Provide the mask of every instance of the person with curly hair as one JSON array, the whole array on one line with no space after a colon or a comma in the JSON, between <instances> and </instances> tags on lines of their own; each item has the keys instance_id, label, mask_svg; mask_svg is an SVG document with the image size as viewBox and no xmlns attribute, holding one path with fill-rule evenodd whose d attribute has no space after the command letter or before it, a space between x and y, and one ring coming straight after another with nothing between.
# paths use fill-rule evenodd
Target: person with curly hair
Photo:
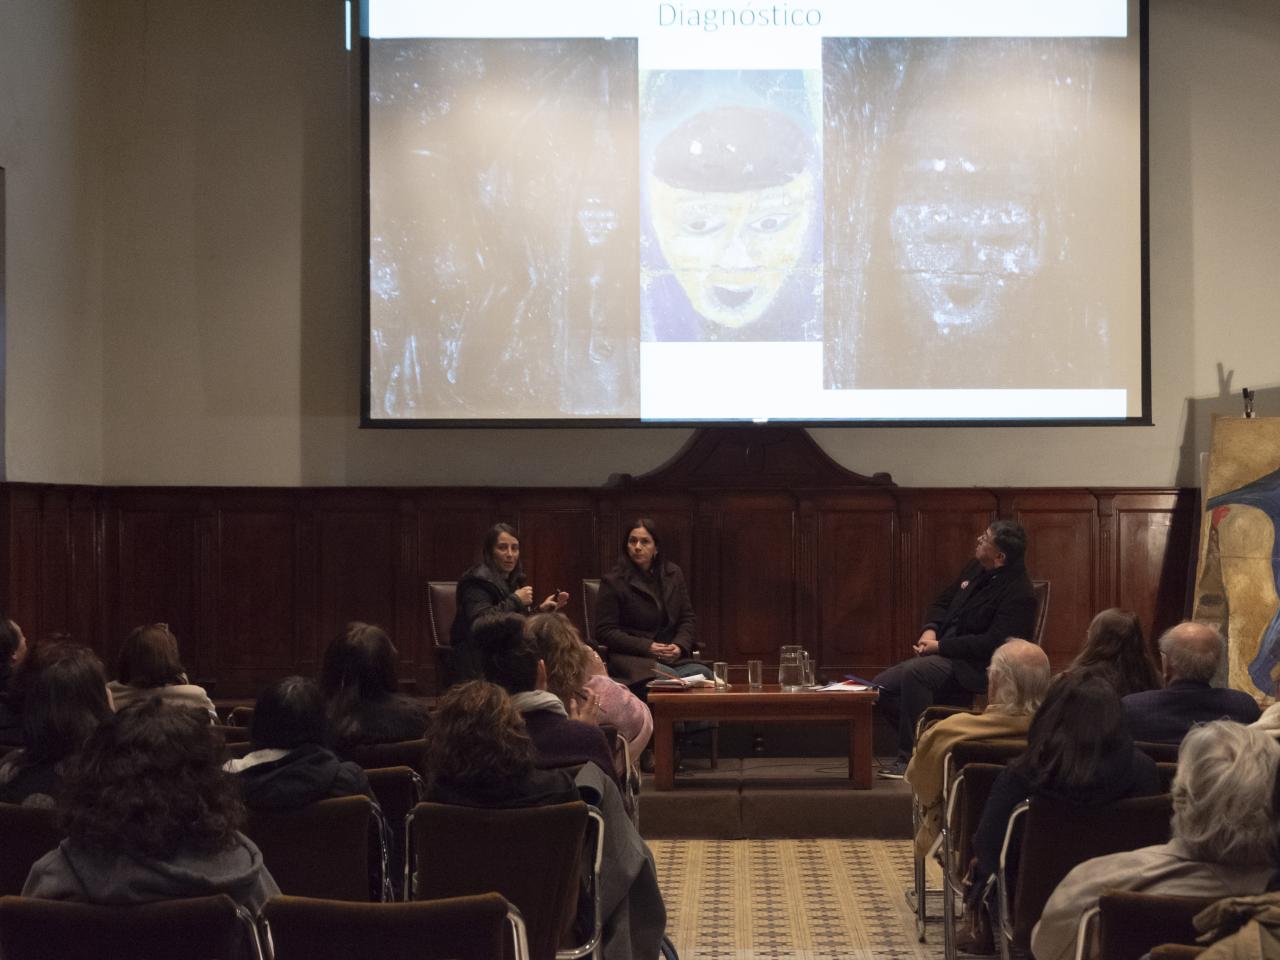
<instances>
[{"instance_id":1,"label":"person with curly hair","mask_svg":"<svg viewBox=\"0 0 1280 960\"><path fill-rule=\"evenodd\" d=\"M522 717L505 690L485 680L468 681L448 690L438 701L432 725L426 736L426 795L430 801L460 805L501 808L535 806L579 800L572 776L564 769L540 770L535 767L535 750Z\"/></svg>"},{"instance_id":2,"label":"person with curly hair","mask_svg":"<svg viewBox=\"0 0 1280 960\"><path fill-rule=\"evenodd\" d=\"M560 699L570 717L579 719L594 716L596 722L614 727L627 744L628 756L635 762L651 738L653 727L652 716L646 703L634 695L626 685L608 677L606 668L596 651L583 642L576 628L563 614L541 613L530 617L525 624L525 633L535 644L546 666L547 689Z\"/></svg>"},{"instance_id":3,"label":"person with curly hair","mask_svg":"<svg viewBox=\"0 0 1280 960\"><path fill-rule=\"evenodd\" d=\"M1163 686L1158 665L1144 638L1141 625L1136 614L1128 610L1117 608L1109 608L1102 611L1093 618L1086 632L1085 644L1068 668L1068 672L1088 671L1101 677L1113 686L1120 697L1149 690L1159 689Z\"/></svg>"},{"instance_id":4,"label":"person with curly hair","mask_svg":"<svg viewBox=\"0 0 1280 960\"><path fill-rule=\"evenodd\" d=\"M69 836L31 867L22 896L117 905L225 894L255 913L268 898L280 892L254 843L238 831L245 813L236 782L221 769L221 741L201 711L148 698L121 710L98 727L66 772L64 821Z\"/></svg>"},{"instance_id":5,"label":"person with curly hair","mask_svg":"<svg viewBox=\"0 0 1280 960\"><path fill-rule=\"evenodd\" d=\"M199 708L207 713L211 723L217 723L218 719L215 706L203 687L190 683L180 658L177 639L166 623L155 623L136 627L123 642L117 662L117 677L109 686L117 710L141 698L157 697L176 704Z\"/></svg>"},{"instance_id":6,"label":"person with curly hair","mask_svg":"<svg viewBox=\"0 0 1280 960\"><path fill-rule=\"evenodd\" d=\"M353 747L368 744L410 740L422 737L429 723L428 707L423 702L399 693L395 667L397 652L386 632L377 626L361 622L350 622L325 650L319 682L326 702L331 745L340 754Z\"/></svg>"},{"instance_id":7,"label":"person with curly hair","mask_svg":"<svg viewBox=\"0 0 1280 960\"><path fill-rule=\"evenodd\" d=\"M47 642L39 645L23 667L20 679L22 749L7 754L0 765L0 802L46 807L55 807L61 794L65 766L100 724L112 715L112 705L101 661L86 647L74 643Z\"/></svg>"}]
</instances>

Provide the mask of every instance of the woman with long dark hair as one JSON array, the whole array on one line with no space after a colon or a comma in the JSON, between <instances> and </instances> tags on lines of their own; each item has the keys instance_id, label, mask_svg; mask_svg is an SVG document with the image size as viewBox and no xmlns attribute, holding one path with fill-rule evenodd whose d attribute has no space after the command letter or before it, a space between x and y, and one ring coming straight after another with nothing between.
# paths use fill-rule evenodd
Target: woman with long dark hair
<instances>
[{"instance_id":1,"label":"woman with long dark hair","mask_svg":"<svg viewBox=\"0 0 1280 960\"><path fill-rule=\"evenodd\" d=\"M109 686L117 710L141 698L158 697L172 703L204 710L214 724L218 720L215 707L204 688L190 683L180 658L177 639L165 622L137 626L126 638L121 648L117 662L117 677Z\"/></svg>"},{"instance_id":2,"label":"woman with long dark hair","mask_svg":"<svg viewBox=\"0 0 1280 960\"><path fill-rule=\"evenodd\" d=\"M464 572L457 584L457 612L449 634L453 652L451 664L452 682L458 682L482 677L481 652L474 643L472 634L476 621L485 615L499 613L529 614L533 612L534 588L527 583L521 559L520 541L514 526L498 522L488 530L483 541L481 561ZM568 592L558 590L545 598L536 608L542 612L552 612L563 608L569 600Z\"/></svg>"},{"instance_id":3,"label":"woman with long dark hair","mask_svg":"<svg viewBox=\"0 0 1280 960\"><path fill-rule=\"evenodd\" d=\"M637 518L630 523L623 539L622 554L613 570L602 580L596 608L595 641L609 649L609 674L627 685L642 698L648 682L655 676L656 664L680 676L711 675L706 666L691 659L696 635L696 620L680 567L661 556L661 541L656 524L650 518Z\"/></svg>"},{"instance_id":4,"label":"woman with long dark hair","mask_svg":"<svg viewBox=\"0 0 1280 960\"><path fill-rule=\"evenodd\" d=\"M245 812L234 779L220 769L222 742L201 711L149 698L125 708L99 726L66 771L65 816L68 838L33 865L23 890L23 896L118 905L225 893L254 912L279 891L255 845L238 831Z\"/></svg>"},{"instance_id":5,"label":"woman with long dark hair","mask_svg":"<svg viewBox=\"0 0 1280 960\"><path fill-rule=\"evenodd\" d=\"M395 669L396 650L387 634L380 627L360 622L350 622L327 647L322 664L319 686L325 698L331 744L339 752L364 744L399 741L420 738L428 725L428 708L423 702L399 693Z\"/></svg>"},{"instance_id":6,"label":"woman with long dark hair","mask_svg":"<svg viewBox=\"0 0 1280 960\"><path fill-rule=\"evenodd\" d=\"M112 714L112 706L101 661L87 648L78 644L45 642L37 647L22 670L22 749L6 755L0 765L0 802L49 807L56 806L61 794L66 762L76 753L99 725Z\"/></svg>"},{"instance_id":7,"label":"woman with long dark hair","mask_svg":"<svg viewBox=\"0 0 1280 960\"><path fill-rule=\"evenodd\" d=\"M20 710L11 688L12 678L25 659L27 652L27 643L24 635L17 623L0 612L0 744L11 745L21 744Z\"/></svg>"},{"instance_id":8,"label":"woman with long dark hair","mask_svg":"<svg viewBox=\"0 0 1280 960\"><path fill-rule=\"evenodd\" d=\"M1144 637L1137 615L1131 611L1118 608L1110 608L1097 613L1088 627L1084 646L1068 668L1069 672L1088 671L1106 680L1112 685L1119 697L1162 687L1160 671Z\"/></svg>"}]
</instances>

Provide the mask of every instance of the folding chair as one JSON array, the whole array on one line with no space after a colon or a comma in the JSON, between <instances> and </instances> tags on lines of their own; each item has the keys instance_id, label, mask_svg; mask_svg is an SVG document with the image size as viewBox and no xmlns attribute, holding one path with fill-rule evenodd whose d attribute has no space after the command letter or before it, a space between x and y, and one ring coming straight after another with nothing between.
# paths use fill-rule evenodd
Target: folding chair
<instances>
[{"instance_id":1,"label":"folding chair","mask_svg":"<svg viewBox=\"0 0 1280 960\"><path fill-rule=\"evenodd\" d=\"M519 912L497 893L412 903L372 904L282 896L269 899L259 918L267 954L273 960L340 960L376 955L379 960L493 960L504 955L504 941L511 944L513 960L528 960L528 951L525 926Z\"/></svg>"},{"instance_id":2,"label":"folding chair","mask_svg":"<svg viewBox=\"0 0 1280 960\"><path fill-rule=\"evenodd\" d=\"M973 838L996 779L1005 768L1005 764L970 762L964 765L951 783L943 825L943 892L944 960L956 960L956 900L963 897L969 863L973 856Z\"/></svg>"},{"instance_id":3,"label":"folding chair","mask_svg":"<svg viewBox=\"0 0 1280 960\"><path fill-rule=\"evenodd\" d=\"M398 900L407 900L407 894L403 886L405 847L404 827L406 818L416 804L422 801L424 796L424 786L422 778L410 767L401 765L392 767L370 769L365 772L383 815L390 829L393 841L389 851L387 876L392 888L392 898Z\"/></svg>"},{"instance_id":4,"label":"folding chair","mask_svg":"<svg viewBox=\"0 0 1280 960\"><path fill-rule=\"evenodd\" d=\"M498 892L519 909L526 923L532 960L571 960L597 952L602 932L599 881L605 822L598 811L581 802L536 807L503 809L476 808L428 803L418 804L406 820L406 888L413 899L428 899L490 891ZM587 870L590 928L579 945L557 949L568 936L579 907L580 877Z\"/></svg>"},{"instance_id":5,"label":"folding chair","mask_svg":"<svg viewBox=\"0 0 1280 960\"><path fill-rule=\"evenodd\" d=\"M420 776L426 777L425 762L426 741L422 738L413 740L368 744L352 747L342 752L343 758L355 762L366 770L399 766L409 766Z\"/></svg>"},{"instance_id":6,"label":"folding chair","mask_svg":"<svg viewBox=\"0 0 1280 960\"><path fill-rule=\"evenodd\" d=\"M13 897L0 897L0 955L7 960L100 960L105 957L127 957L131 960L171 960L175 957L198 957L204 960L259 960L262 956L254 922L248 911L225 895L164 901L134 906L102 905Z\"/></svg>"}]
</instances>

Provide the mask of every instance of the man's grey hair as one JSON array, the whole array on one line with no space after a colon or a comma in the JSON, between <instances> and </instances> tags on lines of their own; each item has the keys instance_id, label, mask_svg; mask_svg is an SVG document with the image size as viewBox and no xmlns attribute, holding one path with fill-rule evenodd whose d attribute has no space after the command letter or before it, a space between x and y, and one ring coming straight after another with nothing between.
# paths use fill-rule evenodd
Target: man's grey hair
<instances>
[{"instance_id":1,"label":"man's grey hair","mask_svg":"<svg viewBox=\"0 0 1280 960\"><path fill-rule=\"evenodd\" d=\"M1159 638L1158 646L1165 663L1175 679L1211 683L1220 670L1225 654L1225 640L1217 628L1209 624L1195 621L1186 621L1169 629Z\"/></svg>"},{"instance_id":2,"label":"man's grey hair","mask_svg":"<svg viewBox=\"0 0 1280 960\"><path fill-rule=\"evenodd\" d=\"M1172 836L1186 845L1194 860L1245 865L1264 865L1272 862L1277 836L1272 810L1272 799L1280 757L1280 744L1261 731L1227 720L1221 720L1193 727L1181 744L1171 790L1173 803Z\"/></svg>"},{"instance_id":3,"label":"man's grey hair","mask_svg":"<svg viewBox=\"0 0 1280 960\"><path fill-rule=\"evenodd\" d=\"M1049 660L1041 648L1024 639L1011 637L995 651L988 669L988 683L998 679L999 702L991 704L1002 712L1013 715L1032 714L1038 709L1048 689L1051 671Z\"/></svg>"}]
</instances>

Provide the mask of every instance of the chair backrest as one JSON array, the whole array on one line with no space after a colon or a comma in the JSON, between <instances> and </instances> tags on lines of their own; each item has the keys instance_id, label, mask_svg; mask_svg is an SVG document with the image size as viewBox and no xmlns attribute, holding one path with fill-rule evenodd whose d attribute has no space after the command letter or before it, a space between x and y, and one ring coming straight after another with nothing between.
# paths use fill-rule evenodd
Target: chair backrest
<instances>
[{"instance_id":1,"label":"chair backrest","mask_svg":"<svg viewBox=\"0 0 1280 960\"><path fill-rule=\"evenodd\" d=\"M489 960L504 956L503 941L511 943L517 960L527 957L524 923L503 897L494 893L414 903L366 904L283 896L270 899L261 911L263 939L275 960L349 960L361 957L376 957L380 960Z\"/></svg>"},{"instance_id":2,"label":"chair backrest","mask_svg":"<svg viewBox=\"0 0 1280 960\"><path fill-rule=\"evenodd\" d=\"M527 926L530 955L534 960L552 960L577 911L581 855L588 816L587 804L579 802L537 807L493 809L424 803L414 808L405 826L413 878L406 883L413 899L433 899L492 891L500 893L519 910Z\"/></svg>"},{"instance_id":3,"label":"chair backrest","mask_svg":"<svg viewBox=\"0 0 1280 960\"><path fill-rule=\"evenodd\" d=\"M284 894L368 902L371 890L370 850L371 838L380 835L380 825L369 798L363 795L322 800L295 811L283 812L249 811L244 831L262 851L263 861Z\"/></svg>"},{"instance_id":4,"label":"chair backrest","mask_svg":"<svg viewBox=\"0 0 1280 960\"><path fill-rule=\"evenodd\" d=\"M953 776L970 763L1006 764L1011 760L1025 752L1028 743L1023 739L1008 738L987 740L967 740L956 743L949 753L949 774Z\"/></svg>"},{"instance_id":5,"label":"chair backrest","mask_svg":"<svg viewBox=\"0 0 1280 960\"><path fill-rule=\"evenodd\" d=\"M1176 763L1180 746L1180 743L1167 743L1136 741L1134 745L1157 763Z\"/></svg>"},{"instance_id":6,"label":"chair backrest","mask_svg":"<svg viewBox=\"0 0 1280 960\"><path fill-rule=\"evenodd\" d=\"M948 789L954 799L949 798L947 809L945 869L949 870L956 886L962 883L973 854L972 841L986 803L996 779L1005 768L1004 764L980 762L966 763L955 780Z\"/></svg>"},{"instance_id":7,"label":"chair backrest","mask_svg":"<svg viewBox=\"0 0 1280 960\"><path fill-rule=\"evenodd\" d=\"M233 707L228 716L227 722L227 726L246 728L251 726L254 714L254 706L241 704Z\"/></svg>"},{"instance_id":8,"label":"chair backrest","mask_svg":"<svg viewBox=\"0 0 1280 960\"><path fill-rule=\"evenodd\" d=\"M456 614L456 603L457 581L432 581L427 584L428 613L431 627L433 645L436 650L451 648L450 633Z\"/></svg>"},{"instance_id":9,"label":"chair backrest","mask_svg":"<svg viewBox=\"0 0 1280 960\"><path fill-rule=\"evenodd\" d=\"M1037 604L1037 611L1033 631L1033 636L1029 639L1038 646L1042 645L1043 636L1048 614L1050 595L1050 580L1033 580L1032 585Z\"/></svg>"},{"instance_id":10,"label":"chair backrest","mask_svg":"<svg viewBox=\"0 0 1280 960\"><path fill-rule=\"evenodd\" d=\"M1101 956L1109 960L1138 960L1155 946L1165 943L1194 944L1198 935L1192 921L1195 915L1219 898L1172 896L1111 890L1099 898Z\"/></svg>"},{"instance_id":11,"label":"chair backrest","mask_svg":"<svg viewBox=\"0 0 1280 960\"><path fill-rule=\"evenodd\" d=\"M261 957L254 923L248 912L225 894L131 906L102 905L12 897L0 897L0 955L9 960L95 960L106 957L127 957L133 960L167 960L176 956L224 960Z\"/></svg>"},{"instance_id":12,"label":"chair backrest","mask_svg":"<svg viewBox=\"0 0 1280 960\"><path fill-rule=\"evenodd\" d=\"M393 839L392 846L388 854L388 876L393 886L396 899L407 899L403 886L404 870L404 826L406 818L415 805L423 800L424 787L422 779L417 772L408 766L401 765L391 767L369 769L365 771L375 797L390 828Z\"/></svg>"},{"instance_id":13,"label":"chair backrest","mask_svg":"<svg viewBox=\"0 0 1280 960\"><path fill-rule=\"evenodd\" d=\"M403 766L409 767L421 776L425 776L425 757L426 743L425 739L359 745L351 747L343 751L343 757L356 763L367 770Z\"/></svg>"},{"instance_id":14,"label":"chair backrest","mask_svg":"<svg viewBox=\"0 0 1280 960\"><path fill-rule=\"evenodd\" d=\"M20 894L32 864L57 846L66 833L59 827L57 810L6 804L0 805L0 895L16 895Z\"/></svg>"},{"instance_id":15,"label":"chair backrest","mask_svg":"<svg viewBox=\"0 0 1280 960\"><path fill-rule=\"evenodd\" d=\"M1165 795L1129 799L1105 806L1083 807L1042 797L1033 798L1028 809L1018 859L1018 872L1012 906L1012 949L1029 951L1031 932L1052 892L1071 869L1086 860L1109 854L1167 842L1171 834L1172 798Z\"/></svg>"},{"instance_id":16,"label":"chair backrest","mask_svg":"<svg viewBox=\"0 0 1280 960\"><path fill-rule=\"evenodd\" d=\"M1168 762L1157 762L1156 765L1157 774L1162 792L1168 793L1171 792L1173 780L1177 771L1177 767L1176 763Z\"/></svg>"},{"instance_id":17,"label":"chair backrest","mask_svg":"<svg viewBox=\"0 0 1280 960\"><path fill-rule=\"evenodd\" d=\"M598 577L593 579L583 578L582 583L583 619L585 631L585 638L589 643L594 644L595 615L601 581Z\"/></svg>"}]
</instances>

